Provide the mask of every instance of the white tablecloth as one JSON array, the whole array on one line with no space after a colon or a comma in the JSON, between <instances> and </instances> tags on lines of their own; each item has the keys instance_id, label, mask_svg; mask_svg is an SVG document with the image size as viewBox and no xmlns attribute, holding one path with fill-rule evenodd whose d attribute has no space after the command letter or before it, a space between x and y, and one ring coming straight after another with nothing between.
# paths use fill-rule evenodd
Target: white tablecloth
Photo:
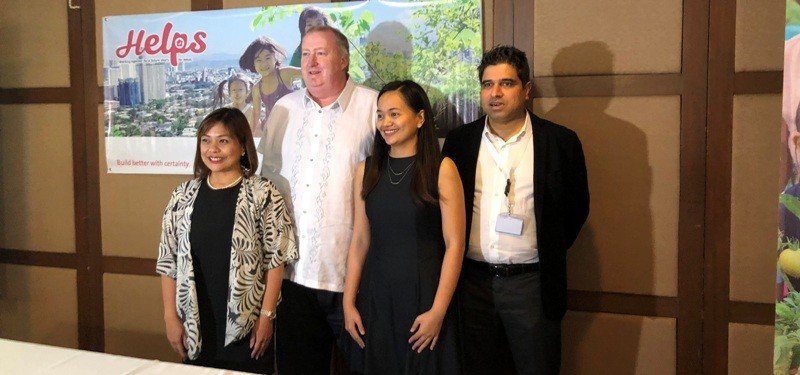
<instances>
[{"instance_id":1,"label":"white tablecloth","mask_svg":"<svg viewBox=\"0 0 800 375\"><path fill-rule=\"evenodd\" d=\"M38 374L81 375L96 374L100 375L133 374L163 374L167 375L196 374L212 375L231 374L244 374L246 373L172 363L73 349L1 339L0 340L0 374L6 375L23 374Z\"/></svg>"}]
</instances>

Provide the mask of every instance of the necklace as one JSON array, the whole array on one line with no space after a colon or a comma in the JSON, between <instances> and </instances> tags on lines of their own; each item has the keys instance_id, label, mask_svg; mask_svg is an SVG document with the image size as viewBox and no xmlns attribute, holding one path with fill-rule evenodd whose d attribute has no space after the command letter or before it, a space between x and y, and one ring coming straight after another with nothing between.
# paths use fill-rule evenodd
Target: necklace
<instances>
[{"instance_id":1,"label":"necklace","mask_svg":"<svg viewBox=\"0 0 800 375\"><path fill-rule=\"evenodd\" d=\"M408 173L408 172L415 162L415 160L412 160L412 161L403 171L398 173L394 171L391 165L391 159L390 157L387 161L388 167L388 171L392 174L388 174L389 180L389 181L392 185L396 185L400 184L405 177ZM396 176L400 176L399 180L396 181L396 182L392 179L392 175Z\"/></svg>"},{"instance_id":2,"label":"necklace","mask_svg":"<svg viewBox=\"0 0 800 375\"><path fill-rule=\"evenodd\" d=\"M235 180L231 183L223 187L216 187L211 184L210 180L210 176L205 180L207 181L207 185L213 190L217 190L226 189L234 186L240 182L244 176L240 176Z\"/></svg>"}]
</instances>

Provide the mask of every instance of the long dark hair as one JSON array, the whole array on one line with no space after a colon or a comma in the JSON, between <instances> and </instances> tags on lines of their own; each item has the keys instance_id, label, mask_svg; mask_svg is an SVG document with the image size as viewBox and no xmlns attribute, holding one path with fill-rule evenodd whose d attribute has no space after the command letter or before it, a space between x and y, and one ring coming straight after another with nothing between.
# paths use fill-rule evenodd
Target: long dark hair
<instances>
[{"instance_id":1,"label":"long dark hair","mask_svg":"<svg viewBox=\"0 0 800 375\"><path fill-rule=\"evenodd\" d=\"M256 73L257 73L254 63L255 57L261 50L265 50L269 53L272 54L275 60L275 65L276 73L282 62L286 57L286 50L278 44L275 40L266 36L262 36L255 39L245 50L240 58L239 62L240 68Z\"/></svg>"},{"instance_id":2,"label":"long dark hair","mask_svg":"<svg viewBox=\"0 0 800 375\"><path fill-rule=\"evenodd\" d=\"M414 81L408 80L390 82L383 87L378 95L378 99L386 93L392 91L398 92L403 98L406 104L415 112L424 111L424 121L421 127L417 129L416 153L414 157L414 164L410 172L412 176L410 188L413 200L419 205L428 204L437 204L439 199L438 186L438 172L441 161L441 154L435 132L435 127L431 105L427 95L422 87ZM385 170L390 147L386 143L377 128L371 157L365 168L361 197L365 199L376 186L381 173Z\"/></svg>"},{"instance_id":3,"label":"long dark hair","mask_svg":"<svg viewBox=\"0 0 800 375\"><path fill-rule=\"evenodd\" d=\"M258 160L251 129L246 117L239 109L226 107L222 107L211 112L202 120L197 133L197 142L195 159L194 164L194 176L201 179L207 177L210 173L210 169L203 163L200 146L202 137L213 127L218 124L222 124L228 131L239 143L245 152L240 158L239 163L245 177L249 177L253 175L258 168Z\"/></svg>"}]
</instances>

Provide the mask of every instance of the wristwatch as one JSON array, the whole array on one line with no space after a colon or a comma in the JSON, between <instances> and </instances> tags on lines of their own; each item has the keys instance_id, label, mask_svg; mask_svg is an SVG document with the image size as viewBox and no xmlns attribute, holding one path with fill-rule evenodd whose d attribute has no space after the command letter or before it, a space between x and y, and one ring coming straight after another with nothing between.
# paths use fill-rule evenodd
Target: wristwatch
<instances>
[{"instance_id":1,"label":"wristwatch","mask_svg":"<svg viewBox=\"0 0 800 375\"><path fill-rule=\"evenodd\" d=\"M273 320L275 319L277 315L275 311L273 310L261 309L260 311L261 315L265 316L266 317L271 320Z\"/></svg>"}]
</instances>

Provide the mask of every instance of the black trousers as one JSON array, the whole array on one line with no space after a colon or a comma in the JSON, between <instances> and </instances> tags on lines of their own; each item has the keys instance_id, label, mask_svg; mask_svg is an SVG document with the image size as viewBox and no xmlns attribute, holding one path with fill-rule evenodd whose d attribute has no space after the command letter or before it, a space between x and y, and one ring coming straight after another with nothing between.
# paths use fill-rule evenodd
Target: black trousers
<instances>
[{"instance_id":1,"label":"black trousers","mask_svg":"<svg viewBox=\"0 0 800 375\"><path fill-rule=\"evenodd\" d=\"M309 288L285 279L282 284L282 302L278 305L275 338L277 366L279 375L329 375L331 371L331 357L334 343L341 344L343 327L342 293L333 292Z\"/></svg>"},{"instance_id":2,"label":"black trousers","mask_svg":"<svg viewBox=\"0 0 800 375\"><path fill-rule=\"evenodd\" d=\"M540 275L539 271L510 276L493 276L484 268L477 267L470 261L466 261L462 270L462 280L460 294L461 310L462 344L464 356L464 367L466 374L559 374L561 358L561 332L560 321L555 321L545 318L542 307Z\"/></svg>"}]
</instances>

